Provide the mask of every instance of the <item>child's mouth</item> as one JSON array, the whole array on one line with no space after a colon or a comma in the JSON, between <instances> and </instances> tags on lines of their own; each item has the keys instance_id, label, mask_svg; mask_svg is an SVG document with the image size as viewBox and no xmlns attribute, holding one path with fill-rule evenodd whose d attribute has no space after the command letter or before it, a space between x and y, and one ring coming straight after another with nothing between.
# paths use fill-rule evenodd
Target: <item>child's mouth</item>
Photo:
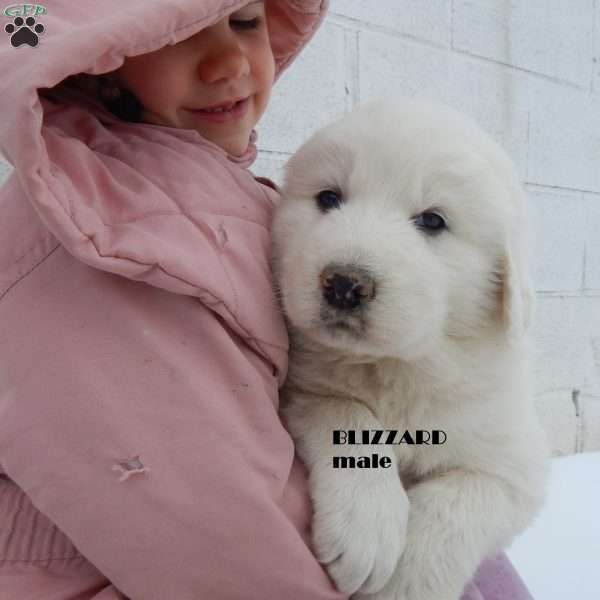
<instances>
[{"instance_id":1,"label":"child's mouth","mask_svg":"<svg viewBox=\"0 0 600 600\"><path fill-rule=\"evenodd\" d=\"M189 109L191 113L205 120L221 123L239 119L245 115L249 104L249 97L247 97L229 106L225 105L217 108L209 109Z\"/></svg>"}]
</instances>

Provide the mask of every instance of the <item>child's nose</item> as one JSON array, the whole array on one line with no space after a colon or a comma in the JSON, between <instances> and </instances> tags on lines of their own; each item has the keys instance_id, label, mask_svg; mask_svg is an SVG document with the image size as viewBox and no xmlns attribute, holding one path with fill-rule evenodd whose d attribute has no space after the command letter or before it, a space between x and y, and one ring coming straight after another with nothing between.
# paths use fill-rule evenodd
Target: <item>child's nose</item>
<instances>
[{"instance_id":1,"label":"child's nose","mask_svg":"<svg viewBox=\"0 0 600 600\"><path fill-rule=\"evenodd\" d=\"M237 79L249 75L250 71L250 67L249 62L243 50L236 43L232 43L214 50L209 56L204 56L198 67L198 74L202 81L206 83L213 83L222 79Z\"/></svg>"}]
</instances>

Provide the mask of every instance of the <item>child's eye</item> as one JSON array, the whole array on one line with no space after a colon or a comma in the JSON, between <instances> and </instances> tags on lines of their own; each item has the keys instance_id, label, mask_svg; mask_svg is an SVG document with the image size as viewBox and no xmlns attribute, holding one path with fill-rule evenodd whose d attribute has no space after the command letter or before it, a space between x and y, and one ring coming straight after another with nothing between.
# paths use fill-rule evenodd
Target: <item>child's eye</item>
<instances>
[{"instance_id":1,"label":"child's eye","mask_svg":"<svg viewBox=\"0 0 600 600\"><path fill-rule=\"evenodd\" d=\"M232 19L230 22L233 27L237 29L244 30L257 29L259 26L261 21L260 17L256 17L249 20L236 19Z\"/></svg>"}]
</instances>

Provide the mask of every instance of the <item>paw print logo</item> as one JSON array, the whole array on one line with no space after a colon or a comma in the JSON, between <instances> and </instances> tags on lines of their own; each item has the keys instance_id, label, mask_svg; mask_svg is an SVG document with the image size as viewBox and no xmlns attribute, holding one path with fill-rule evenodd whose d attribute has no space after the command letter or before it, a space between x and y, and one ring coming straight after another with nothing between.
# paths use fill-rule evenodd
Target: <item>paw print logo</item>
<instances>
[{"instance_id":1,"label":"paw print logo","mask_svg":"<svg viewBox=\"0 0 600 600\"><path fill-rule=\"evenodd\" d=\"M36 24L35 18L31 16L24 21L21 16L14 18L13 23L6 24L5 28L5 32L11 35L10 41L13 47L18 47L24 44L27 44L33 47L37 46L39 40L38 35L43 33L45 29L41 23Z\"/></svg>"}]
</instances>

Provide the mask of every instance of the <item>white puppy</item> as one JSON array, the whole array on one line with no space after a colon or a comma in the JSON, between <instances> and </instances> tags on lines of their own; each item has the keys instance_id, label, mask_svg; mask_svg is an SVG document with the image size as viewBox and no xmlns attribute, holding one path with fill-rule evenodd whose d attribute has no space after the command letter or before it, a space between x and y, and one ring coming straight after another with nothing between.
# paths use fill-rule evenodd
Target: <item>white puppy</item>
<instances>
[{"instance_id":1,"label":"white puppy","mask_svg":"<svg viewBox=\"0 0 600 600\"><path fill-rule=\"evenodd\" d=\"M290 369L282 401L282 412L310 474L309 484L315 512L313 527L314 550L341 591L376 600L457 600L483 558L507 546L530 522L543 502L547 464L545 441L533 412L526 332L534 296L525 270L523 246L524 195L511 162L498 146L471 121L446 108L408 102L392 106L381 103L370 104L318 132L288 161L282 201L273 221L275 275L291 336ZM362 441L363 431L371 431L367 445L333 445L335 429L338 441ZM344 456L364 468L341 468ZM376 430L389 430L378 441ZM436 445L432 430L441 431Z\"/></svg>"}]
</instances>

